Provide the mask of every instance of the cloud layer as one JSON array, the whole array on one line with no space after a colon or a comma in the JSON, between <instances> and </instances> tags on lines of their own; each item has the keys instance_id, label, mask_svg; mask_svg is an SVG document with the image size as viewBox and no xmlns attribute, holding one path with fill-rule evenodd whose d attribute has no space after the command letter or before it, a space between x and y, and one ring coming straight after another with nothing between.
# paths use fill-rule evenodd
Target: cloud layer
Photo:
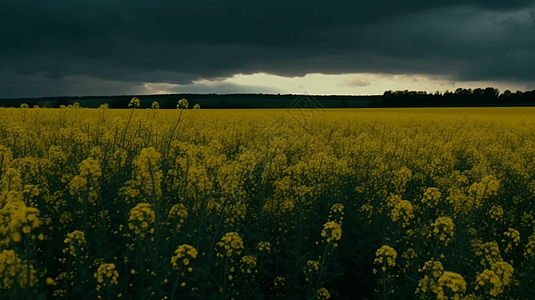
<instances>
[{"instance_id":1,"label":"cloud layer","mask_svg":"<svg viewBox=\"0 0 535 300\"><path fill-rule=\"evenodd\" d=\"M454 81L502 81L516 83L535 82L535 1L380 1L292 1L177 1L157 0L150 2L135 0L126 2L114 0L51 1L21 0L4 4L0 13L0 97L105 94L132 94L145 89L147 83L188 85L202 79L220 81L238 74L264 73L288 77L302 76L313 73L331 74L362 73L442 76ZM346 85L363 86L370 82L356 80L341 83Z\"/></svg>"}]
</instances>

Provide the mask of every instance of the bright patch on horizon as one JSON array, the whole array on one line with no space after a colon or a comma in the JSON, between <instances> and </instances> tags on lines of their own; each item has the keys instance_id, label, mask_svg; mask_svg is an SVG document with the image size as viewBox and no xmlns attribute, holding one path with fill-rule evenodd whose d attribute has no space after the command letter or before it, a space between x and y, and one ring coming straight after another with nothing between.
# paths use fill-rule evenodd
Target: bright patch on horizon
<instances>
[{"instance_id":1,"label":"bright patch on horizon","mask_svg":"<svg viewBox=\"0 0 535 300\"><path fill-rule=\"evenodd\" d=\"M493 87L502 92L508 89L514 92L518 90L525 91L530 89L525 85L502 82L479 81L467 82L456 82L444 77L421 75L398 75L365 73L328 75L324 74L308 74L303 77L284 77L263 73L257 73L248 75L238 74L223 80L211 80L203 79L195 81L191 84L185 85L162 83L145 83L139 92L144 94L196 93L200 94L215 93L219 94L242 93L267 93L325 95L381 95L388 90L396 91L397 90L424 91L431 93L448 91L452 92L459 88L471 89Z\"/></svg>"}]
</instances>

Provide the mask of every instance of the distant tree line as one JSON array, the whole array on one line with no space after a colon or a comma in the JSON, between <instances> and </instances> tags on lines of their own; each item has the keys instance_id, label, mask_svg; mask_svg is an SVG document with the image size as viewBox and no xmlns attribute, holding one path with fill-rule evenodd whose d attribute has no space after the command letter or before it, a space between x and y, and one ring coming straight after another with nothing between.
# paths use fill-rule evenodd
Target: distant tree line
<instances>
[{"instance_id":1,"label":"distant tree line","mask_svg":"<svg viewBox=\"0 0 535 300\"><path fill-rule=\"evenodd\" d=\"M495 106L535 106L535 90L526 92L518 91L514 93L508 90L500 94L499 90L492 87L487 88L465 89L459 88L451 92L447 90L443 93L437 91L433 94L423 91L395 90L385 91L383 95L361 96L312 96L321 107L328 108L396 107L430 107ZM200 104L201 108L287 108L295 104L294 102L301 95L288 94L284 95L256 94L169 94L167 95L137 95L105 96L57 97L9 99L0 99L0 107L19 107L24 103L31 108L37 106L45 108L55 108L72 106L78 102L80 107L97 108L102 104L107 103L110 108L120 108L127 109L131 98L135 96L141 100L141 108L150 108L154 101L158 102L161 109L174 109L179 99L185 98L193 105Z\"/></svg>"},{"instance_id":2,"label":"distant tree line","mask_svg":"<svg viewBox=\"0 0 535 300\"><path fill-rule=\"evenodd\" d=\"M386 107L423 106L502 106L535 105L535 90L526 92L517 91L513 94L509 89L500 94L498 89L492 87L488 87L484 89L480 88L473 89L475 90L459 88L452 92L447 90L443 93L437 91L433 94L429 94L424 91L410 91L406 90L402 91L385 91L381 100L381 106Z\"/></svg>"}]
</instances>

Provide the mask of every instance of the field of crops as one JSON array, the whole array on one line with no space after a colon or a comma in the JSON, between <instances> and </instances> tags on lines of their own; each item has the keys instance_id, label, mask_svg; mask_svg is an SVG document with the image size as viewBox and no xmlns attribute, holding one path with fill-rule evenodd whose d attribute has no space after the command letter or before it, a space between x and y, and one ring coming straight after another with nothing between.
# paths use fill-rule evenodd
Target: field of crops
<instances>
[{"instance_id":1,"label":"field of crops","mask_svg":"<svg viewBox=\"0 0 535 300\"><path fill-rule=\"evenodd\" d=\"M72 107L56 109L30 108L0 109L0 299L465 299L531 299L535 293L535 112L534 108L422 109L305 109L293 107L286 110L202 110L181 99L175 110L137 109L135 100L131 108L119 110Z\"/></svg>"}]
</instances>

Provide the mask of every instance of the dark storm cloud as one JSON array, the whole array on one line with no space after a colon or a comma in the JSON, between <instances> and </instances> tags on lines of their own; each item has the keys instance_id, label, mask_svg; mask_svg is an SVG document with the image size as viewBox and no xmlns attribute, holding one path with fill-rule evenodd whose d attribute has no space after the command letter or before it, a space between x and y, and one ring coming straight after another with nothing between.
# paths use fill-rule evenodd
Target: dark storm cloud
<instances>
[{"instance_id":1,"label":"dark storm cloud","mask_svg":"<svg viewBox=\"0 0 535 300\"><path fill-rule=\"evenodd\" d=\"M365 1L341 1L328 3L324 1L208 1L94 1L25 0L3 4L0 13L0 97L22 97L27 94L38 96L130 93L140 87L143 82L191 84L193 80L224 78L240 73L247 74L262 72L290 77L316 73L332 74L365 72L370 73L446 75L453 80L479 81L486 80L535 81L535 1Z\"/></svg>"}]
</instances>

